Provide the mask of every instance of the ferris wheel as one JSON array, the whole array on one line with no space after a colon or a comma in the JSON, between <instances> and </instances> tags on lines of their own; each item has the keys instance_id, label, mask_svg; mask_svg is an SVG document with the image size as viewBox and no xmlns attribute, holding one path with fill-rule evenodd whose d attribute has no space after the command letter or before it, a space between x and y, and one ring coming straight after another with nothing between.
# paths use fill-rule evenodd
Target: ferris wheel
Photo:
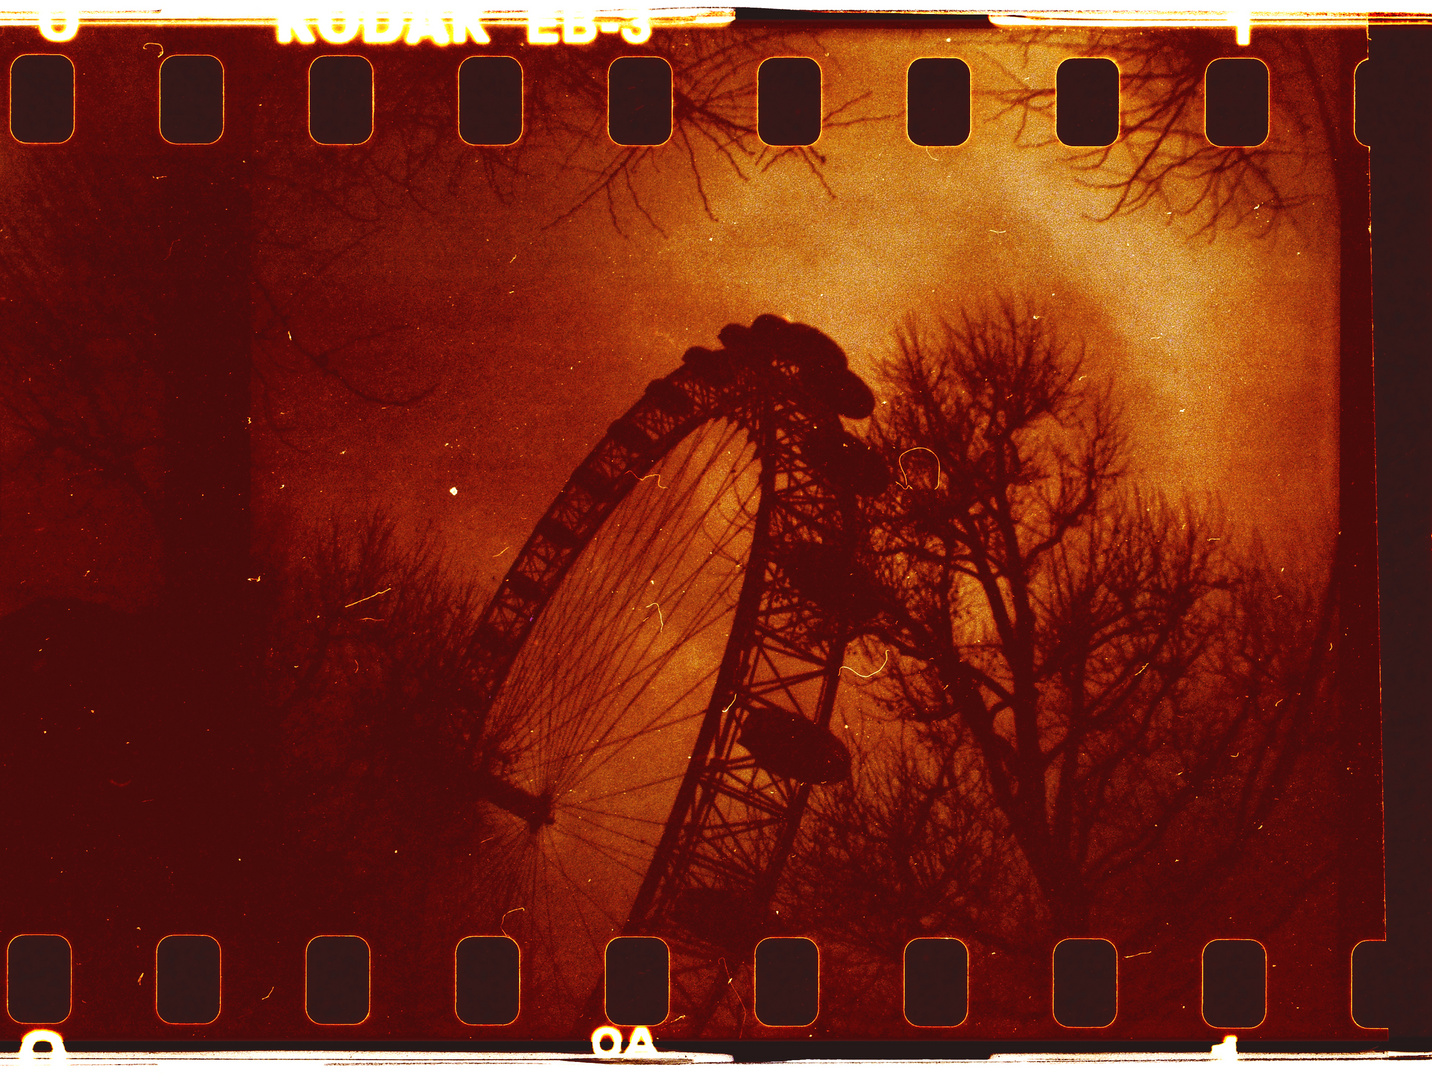
<instances>
[{"instance_id":1,"label":"ferris wheel","mask_svg":"<svg viewBox=\"0 0 1432 1080\"><path fill-rule=\"evenodd\" d=\"M721 349L690 348L676 372L655 381L582 462L533 531L490 603L472 642L473 687L467 723L477 795L490 806L472 892L482 920L520 942L526 1030L566 1036L600 1023L603 950L618 935L659 935L671 952L671 1005L663 1032L673 1036L717 1035L739 1020L742 995L732 981L758 940L781 928L771 904L813 786L849 778L850 753L829 729L845 647L874 604L855 562L862 532L859 499L883 491L890 474L877 454L844 429L840 417L869 417L875 399L832 340L810 327L767 315L720 331Z\"/></svg>"}]
</instances>

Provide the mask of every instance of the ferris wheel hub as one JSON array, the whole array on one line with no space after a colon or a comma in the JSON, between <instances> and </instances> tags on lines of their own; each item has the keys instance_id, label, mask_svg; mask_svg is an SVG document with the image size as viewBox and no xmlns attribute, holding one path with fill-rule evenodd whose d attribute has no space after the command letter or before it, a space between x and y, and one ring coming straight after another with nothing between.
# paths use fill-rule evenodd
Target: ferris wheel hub
<instances>
[{"instance_id":1,"label":"ferris wheel hub","mask_svg":"<svg viewBox=\"0 0 1432 1080\"><path fill-rule=\"evenodd\" d=\"M535 834L544 826L555 824L555 800L551 791L535 795L521 788L504 778L490 774L478 778L478 794L480 798L512 814L526 822L530 831Z\"/></svg>"}]
</instances>

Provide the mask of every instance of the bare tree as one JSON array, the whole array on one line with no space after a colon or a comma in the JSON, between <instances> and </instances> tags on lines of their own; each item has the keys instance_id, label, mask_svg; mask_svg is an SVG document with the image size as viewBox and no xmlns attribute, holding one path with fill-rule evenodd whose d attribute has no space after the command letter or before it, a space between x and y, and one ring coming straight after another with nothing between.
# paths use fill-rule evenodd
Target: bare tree
<instances>
[{"instance_id":1,"label":"bare tree","mask_svg":"<svg viewBox=\"0 0 1432 1080\"><path fill-rule=\"evenodd\" d=\"M395 197L431 207L438 201L485 186L504 204L525 193L529 185L550 186L553 158L581 179L573 202L556 220L568 218L590 204L604 207L618 232L632 213L659 230L660 222L648 212L649 177L661 169L690 185L701 211L715 220L717 210L708 188L713 169L724 169L741 179L787 158L806 168L822 186L824 155L813 147L770 147L759 141L755 106L756 70L762 58L823 48L811 35L746 26L658 32L648 43L634 46L605 35L579 49L557 49L525 43L520 30L500 28L488 52L515 54L523 68L524 134L513 146L467 146L457 138L456 92L457 55L436 62L428 50L376 50L374 139L362 146L346 148L340 157L314 154L298 140L272 146L270 179L287 193L332 214L372 223ZM613 145L607 135L608 68L616 58L646 55L668 58L673 65L672 143L667 147ZM830 106L823 119L823 128L876 119L855 114L866 93ZM308 55L289 49L272 54L275 76L291 79L306 67Z\"/></svg>"},{"instance_id":2,"label":"bare tree","mask_svg":"<svg viewBox=\"0 0 1432 1080\"><path fill-rule=\"evenodd\" d=\"M1366 53L1365 41L1350 31L1331 37L1298 32L1260 32L1253 48L1232 47L1226 30L1182 30L1092 33L1078 37L1046 35L1025 40L1023 58L1026 64L1039 52L1074 50L1075 54L1108 57L1119 65L1121 100L1120 137L1108 146L1071 149L1069 161L1082 183L1111 197L1103 219L1153 208L1189 222L1193 233L1212 240L1221 229L1250 228L1262 236L1319 202L1356 216L1358 198L1366 202L1366 159L1352 134L1352 69ZM1254 57L1268 65L1271 89L1269 138L1258 146L1218 146L1205 137L1204 80L1209 63L1230 56ZM1008 71L1010 87L995 93L1005 112L1018 115L1017 141L1025 145L1053 145L1054 87L1032 85Z\"/></svg>"},{"instance_id":3,"label":"bare tree","mask_svg":"<svg viewBox=\"0 0 1432 1080\"><path fill-rule=\"evenodd\" d=\"M483 598L474 582L458 583L437 541L423 534L404 541L390 515L374 510L352 522L332 521L325 532L273 544L267 572L274 582L263 683L264 708L272 712L287 749L286 766L310 776L292 788L306 791L318 779L331 810L320 817L337 830L325 842L342 849L357 835L377 851L391 846L392 830L401 827L405 841L450 830L440 822L457 811L459 803L441 806L444 784L463 777L465 742L457 707L466 684L466 646L482 610Z\"/></svg>"},{"instance_id":4,"label":"bare tree","mask_svg":"<svg viewBox=\"0 0 1432 1080\"><path fill-rule=\"evenodd\" d=\"M463 51L440 53L425 49L374 48L374 137L359 146L323 147L295 135L303 129L302 96L268 102L255 122L255 411L268 429L289 440L296 429L285 382L316 370L356 401L389 406L418 404L442 382L443 370L401 346L412 329L410 314L397 309L368 311L369 324L354 328L345 268L366 260L382 266L385 246L404 243L396 225L423 217L450 222L458 234L494 219L519 223L534 236L572 220L588 220L623 237L643 228L657 232L694 214L718 219L724 189L753 181L765 170L795 165L828 194L824 154L817 146L770 147L757 137L756 70L765 56L809 52L822 47L812 36L790 30L741 27L661 31L638 47L606 34L578 49L527 45L519 28L495 28L488 54L516 56L522 64L524 129L513 146L472 146L457 137L457 77ZM608 138L608 68L618 56L666 57L673 67L672 137L664 146L621 146ZM266 44L245 57L266 84L302 86L312 51ZM878 119L861 111L862 94L828 103L822 126L832 128Z\"/></svg>"},{"instance_id":5,"label":"bare tree","mask_svg":"<svg viewBox=\"0 0 1432 1080\"><path fill-rule=\"evenodd\" d=\"M1212 243L1221 232L1338 229L1338 355L1340 359L1339 464L1340 526L1327 591L1326 646L1333 650L1339 711L1339 755L1346 766L1337 773L1340 848L1339 935L1346 946L1381 933L1381 827L1376 525L1372 372L1369 156L1354 129L1354 88L1359 65L1368 55L1367 29L1356 26L1338 30L1254 29L1251 47L1232 45L1227 30L1108 31L1028 39L1026 57L1037 50L1054 49L1113 58L1121 67L1121 138L1112 147L1070 151L1070 164L1082 181L1109 194L1105 217L1160 209ZM1270 86L1269 139L1257 147L1214 147L1204 135L1204 76L1209 62L1224 56L1254 56L1268 65ZM1021 138L1052 142L1052 130L1044 126L1054 105L1053 89L1015 80L998 97L1019 116Z\"/></svg>"},{"instance_id":6,"label":"bare tree","mask_svg":"<svg viewBox=\"0 0 1432 1080\"><path fill-rule=\"evenodd\" d=\"M1325 718L1323 626L1310 599L1322 584L1289 582L1223 524L1214 505L1142 491L1125 477L1127 448L1111 388L1049 325L1008 302L928 328L907 323L885 372L893 403L873 424L870 440L887 457L897 482L871 509L871 569L886 611L863 645L887 670L869 684L854 798L822 802L798 881L798 909L856 953L897 965L904 943L915 936L954 935L1008 953L1039 953L1059 937L1115 932L1131 948L1168 934L1168 916L1196 921L1224 891L1234 866L1253 863L1254 838L1268 825ZM1327 857L1283 884L1290 897L1320 881L1332 866ZM1288 914L1270 899L1268 919Z\"/></svg>"}]
</instances>

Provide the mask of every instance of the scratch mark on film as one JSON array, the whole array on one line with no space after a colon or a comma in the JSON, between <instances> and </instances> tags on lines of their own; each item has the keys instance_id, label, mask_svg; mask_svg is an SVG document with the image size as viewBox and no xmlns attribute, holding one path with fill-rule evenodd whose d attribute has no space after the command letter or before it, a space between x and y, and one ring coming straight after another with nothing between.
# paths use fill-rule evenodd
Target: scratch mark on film
<instances>
[{"instance_id":1,"label":"scratch mark on film","mask_svg":"<svg viewBox=\"0 0 1432 1080\"><path fill-rule=\"evenodd\" d=\"M911 452L922 451L929 453L935 459L937 467L937 477L934 487L938 490L942 481L942 464L938 455L932 448L921 446L915 446L907 449L900 454L897 461L901 474L900 486L908 490L912 488L903 465L903 458Z\"/></svg>"},{"instance_id":2,"label":"scratch mark on film","mask_svg":"<svg viewBox=\"0 0 1432 1080\"><path fill-rule=\"evenodd\" d=\"M525 912L525 907L519 906L505 912L502 917L499 924L501 932L506 936L505 921L508 916L517 912Z\"/></svg>"},{"instance_id":3,"label":"scratch mark on film","mask_svg":"<svg viewBox=\"0 0 1432 1080\"><path fill-rule=\"evenodd\" d=\"M880 666L869 674L864 674L859 672L849 665L842 665L838 671L844 671L848 670L858 677L864 679L869 679L879 674L885 668L888 663L889 655L889 649L884 650L884 657Z\"/></svg>"},{"instance_id":4,"label":"scratch mark on film","mask_svg":"<svg viewBox=\"0 0 1432 1080\"><path fill-rule=\"evenodd\" d=\"M389 587L364 597L351 603L345 605L345 609L351 608L392 591L393 587Z\"/></svg>"}]
</instances>

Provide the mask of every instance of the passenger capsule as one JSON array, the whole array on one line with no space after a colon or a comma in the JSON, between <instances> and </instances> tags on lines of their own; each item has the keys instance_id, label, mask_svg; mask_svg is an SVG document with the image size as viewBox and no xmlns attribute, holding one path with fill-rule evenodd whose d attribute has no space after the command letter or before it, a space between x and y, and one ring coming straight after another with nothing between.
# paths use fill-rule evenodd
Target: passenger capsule
<instances>
[{"instance_id":1,"label":"passenger capsule","mask_svg":"<svg viewBox=\"0 0 1432 1080\"><path fill-rule=\"evenodd\" d=\"M853 419L863 419L872 415L875 407L875 398L869 386L856 374L845 368L816 367L802 371L802 380L812 393L839 415Z\"/></svg>"},{"instance_id":2,"label":"passenger capsule","mask_svg":"<svg viewBox=\"0 0 1432 1080\"><path fill-rule=\"evenodd\" d=\"M757 766L774 776L815 784L830 784L848 779L851 774L850 752L834 734L795 714L773 708L759 707L751 710L744 719L737 742L751 754Z\"/></svg>"},{"instance_id":3,"label":"passenger capsule","mask_svg":"<svg viewBox=\"0 0 1432 1080\"><path fill-rule=\"evenodd\" d=\"M784 361L796 364L803 372L819 371L836 372L844 370L849 366L846 354L829 336L806 324L789 322L776 316L767 314L759 317L753 322L750 331L752 338Z\"/></svg>"},{"instance_id":4,"label":"passenger capsule","mask_svg":"<svg viewBox=\"0 0 1432 1080\"><path fill-rule=\"evenodd\" d=\"M730 356L726 352L707 349L700 346L689 348L683 356L683 362L693 373L712 386L723 387L729 385L734 375Z\"/></svg>"},{"instance_id":5,"label":"passenger capsule","mask_svg":"<svg viewBox=\"0 0 1432 1080\"><path fill-rule=\"evenodd\" d=\"M806 543L795 546L779 560L792 586L801 597L815 604L828 613L839 617L849 624L858 625L869 622L879 614L882 604L878 588L864 568L854 562L848 550L825 544Z\"/></svg>"},{"instance_id":6,"label":"passenger capsule","mask_svg":"<svg viewBox=\"0 0 1432 1080\"><path fill-rule=\"evenodd\" d=\"M814 430L807 441L806 450L807 460L835 483L840 484L860 495L872 497L881 493L889 486L891 475L888 467L879 453L858 438L845 432L843 428L828 427Z\"/></svg>"}]
</instances>

